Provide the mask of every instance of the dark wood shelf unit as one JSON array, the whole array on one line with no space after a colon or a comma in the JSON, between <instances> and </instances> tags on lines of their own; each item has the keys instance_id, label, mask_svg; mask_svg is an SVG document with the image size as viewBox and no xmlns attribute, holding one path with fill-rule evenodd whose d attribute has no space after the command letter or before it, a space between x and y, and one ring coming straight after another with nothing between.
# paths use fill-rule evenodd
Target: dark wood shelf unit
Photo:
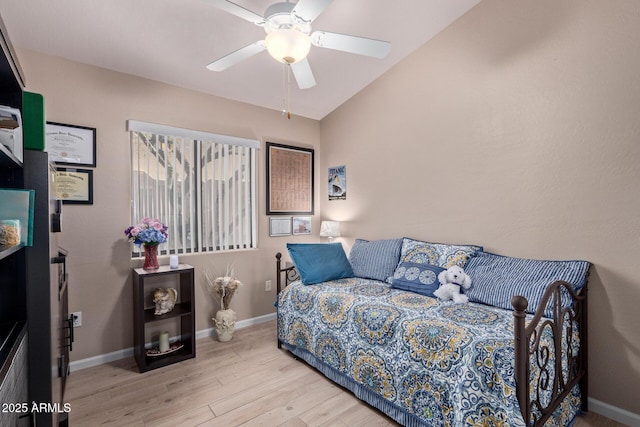
<instances>
[{"instance_id":1,"label":"dark wood shelf unit","mask_svg":"<svg viewBox=\"0 0 640 427\"><path fill-rule=\"evenodd\" d=\"M9 366L13 363L15 352L25 335L26 309L25 252L21 246L7 248L0 248L0 324L8 325L9 329L0 335L0 384L2 384ZM25 87L23 74L1 18L0 19L0 105L22 110L22 91ZM23 188L23 171L22 162L7 148L0 143L0 188Z\"/></svg>"},{"instance_id":2,"label":"dark wood shelf unit","mask_svg":"<svg viewBox=\"0 0 640 427\"><path fill-rule=\"evenodd\" d=\"M5 249L4 247L0 246L0 260L1 260L21 250L25 246L13 246Z\"/></svg>"},{"instance_id":3,"label":"dark wood shelf unit","mask_svg":"<svg viewBox=\"0 0 640 427\"><path fill-rule=\"evenodd\" d=\"M181 263L177 269L172 269L167 266L163 266L155 270L146 270L139 268L133 270L134 324L134 355L140 372L144 372L196 357L195 317L194 284L194 267ZM154 356L147 356L147 344L146 337L147 325L156 327L160 322L179 322L179 340L184 347L166 355ZM166 286L167 281L175 281L178 292L178 300L171 312L160 315L154 315L155 307L151 304L154 288ZM163 285L157 286L158 282Z\"/></svg>"},{"instance_id":4,"label":"dark wood shelf unit","mask_svg":"<svg viewBox=\"0 0 640 427\"><path fill-rule=\"evenodd\" d=\"M155 308L149 308L144 310L144 319L145 323L150 323L164 320L180 316L187 315L191 314L192 310L191 304L188 300L187 302L181 302L176 304L171 312L161 315L155 315Z\"/></svg>"},{"instance_id":5,"label":"dark wood shelf unit","mask_svg":"<svg viewBox=\"0 0 640 427\"><path fill-rule=\"evenodd\" d=\"M161 356L145 356L145 362L144 360L145 370L140 369L140 372L144 372L187 360L195 357L195 340L192 339L188 340L182 341L184 347L172 353ZM193 353L191 349L193 346Z\"/></svg>"},{"instance_id":6,"label":"dark wood shelf unit","mask_svg":"<svg viewBox=\"0 0 640 427\"><path fill-rule=\"evenodd\" d=\"M26 287L26 260L24 247L17 247L17 249L9 249L0 255L0 323L23 322L27 320ZM0 342L10 337L6 336L0 338Z\"/></svg>"},{"instance_id":7,"label":"dark wood shelf unit","mask_svg":"<svg viewBox=\"0 0 640 427\"><path fill-rule=\"evenodd\" d=\"M27 347L31 338L27 332L28 316L27 291L29 284L27 277L27 249L21 246L0 249L0 402L30 402L29 376L32 372L27 366ZM25 87L25 81L23 73L3 22L0 16L0 105L14 108L22 112L23 108L23 91ZM15 146L16 154L0 143L0 188L17 189L25 189L23 161L19 160L22 155L22 147ZM36 423L32 413L18 422L19 413L1 413L0 418L0 425L16 425L27 422ZM28 265L32 268L41 268L36 265ZM47 427L47 423L37 423L40 425ZM0 205L6 202L0 199Z\"/></svg>"},{"instance_id":8,"label":"dark wood shelf unit","mask_svg":"<svg viewBox=\"0 0 640 427\"><path fill-rule=\"evenodd\" d=\"M44 133L36 135L35 129L45 126L44 101L41 95L24 92L25 82L23 73L0 16L0 105L16 109L21 112L21 127L14 129L14 133L22 132L22 146L16 144L11 150L0 143L0 188L34 190L33 221L31 225L32 245L0 249L0 365L0 401L19 403L35 402L61 405L64 393L64 384L52 369L59 361L53 353L59 351L59 343L53 337L59 333L58 312L53 310L60 306L57 280L52 280L52 246L57 253L57 239L52 237L50 225L50 213L54 197L50 185L50 166L48 154L41 150L23 148L44 146ZM0 425L35 425L42 427L66 424L66 413L35 410L26 414L12 413L0 413ZM33 94L43 101L36 105ZM42 114L36 114L38 104ZM0 205L7 202L0 197Z\"/></svg>"},{"instance_id":9,"label":"dark wood shelf unit","mask_svg":"<svg viewBox=\"0 0 640 427\"><path fill-rule=\"evenodd\" d=\"M0 378L4 378L10 366L10 362L13 358L17 349L18 345L26 333L26 328L24 320L17 322L12 322L0 324L0 335L3 339L0 345L0 358L7 363L2 363L0 367Z\"/></svg>"},{"instance_id":10,"label":"dark wood shelf unit","mask_svg":"<svg viewBox=\"0 0 640 427\"><path fill-rule=\"evenodd\" d=\"M22 162L7 148L4 145L0 144L0 167L6 168L8 167L10 168L14 166L21 166Z\"/></svg>"}]
</instances>

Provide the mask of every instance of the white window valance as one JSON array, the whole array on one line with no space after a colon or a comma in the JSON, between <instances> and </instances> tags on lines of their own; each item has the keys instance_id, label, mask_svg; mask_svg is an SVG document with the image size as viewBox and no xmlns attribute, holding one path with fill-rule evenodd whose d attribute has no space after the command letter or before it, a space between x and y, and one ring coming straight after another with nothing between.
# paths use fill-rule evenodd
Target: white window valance
<instances>
[{"instance_id":1,"label":"white window valance","mask_svg":"<svg viewBox=\"0 0 640 427\"><path fill-rule=\"evenodd\" d=\"M217 143L237 146L241 146L260 149L260 142L257 140L232 136L212 133L182 128L171 126L133 120L127 120L127 131L147 132L162 135L168 135L202 141L209 141Z\"/></svg>"}]
</instances>

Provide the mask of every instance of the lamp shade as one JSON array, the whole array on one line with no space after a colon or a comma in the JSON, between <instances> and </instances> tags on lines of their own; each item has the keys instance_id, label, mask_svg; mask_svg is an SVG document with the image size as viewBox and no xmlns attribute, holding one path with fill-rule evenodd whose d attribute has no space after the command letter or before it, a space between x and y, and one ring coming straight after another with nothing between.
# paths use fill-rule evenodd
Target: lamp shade
<instances>
[{"instance_id":1,"label":"lamp shade","mask_svg":"<svg viewBox=\"0 0 640 427\"><path fill-rule=\"evenodd\" d=\"M341 236L340 229L340 223L337 221L322 221L320 231L320 237L327 237L332 238Z\"/></svg>"},{"instance_id":2,"label":"lamp shade","mask_svg":"<svg viewBox=\"0 0 640 427\"><path fill-rule=\"evenodd\" d=\"M311 45L310 37L294 29L278 29L270 32L265 39L267 50L271 56L278 61L290 64L297 62L305 58L309 52Z\"/></svg>"}]
</instances>

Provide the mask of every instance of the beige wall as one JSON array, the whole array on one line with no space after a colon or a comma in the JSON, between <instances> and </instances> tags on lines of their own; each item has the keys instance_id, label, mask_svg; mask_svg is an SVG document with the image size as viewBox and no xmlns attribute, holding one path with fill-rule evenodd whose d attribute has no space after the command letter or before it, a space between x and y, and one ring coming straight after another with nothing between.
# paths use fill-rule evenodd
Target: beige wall
<instances>
[{"instance_id":1,"label":"beige wall","mask_svg":"<svg viewBox=\"0 0 640 427\"><path fill-rule=\"evenodd\" d=\"M316 190L316 207L323 211L313 219L317 231L320 218L343 220L343 243L350 245L354 237L377 238L408 236L443 242L480 243L489 251L522 257L589 260L594 263L590 283L590 397L640 414L640 309L640 282L635 267L640 249L640 164L640 84L640 9L635 0L528 0L524 1L485 0L450 27L321 122L297 118L283 121L279 113L20 49L19 56L31 90L45 95L48 120L97 127L98 143L93 206L65 206L61 245L70 250L71 311L83 311L83 327L78 330L72 358L78 360L132 346L131 268L141 266L141 261L131 261L122 231L129 223L129 150L125 121L130 118L195 129L319 148L322 140ZM205 267L223 268L231 260L245 284L233 304L241 320L273 312L274 292L264 293L264 280L273 279L273 254L291 239L269 238L264 199L264 149L258 157L259 250L233 253L181 257L200 271ZM347 165L348 200L327 202L326 167ZM214 305L201 288L198 274L197 330L209 328Z\"/></svg>"},{"instance_id":2,"label":"beige wall","mask_svg":"<svg viewBox=\"0 0 640 427\"><path fill-rule=\"evenodd\" d=\"M377 238L408 236L441 242L482 244L489 251L515 256L549 259L584 259L593 262L589 294L590 396L640 415L640 276L637 270L640 253L640 37L640 3L634 0L532 0L522 1L486 0L321 122L321 179L329 166L347 165L347 201L327 201L327 190L323 186L321 196L322 218L344 220L342 231L348 244L356 237Z\"/></svg>"},{"instance_id":3,"label":"beige wall","mask_svg":"<svg viewBox=\"0 0 640 427\"><path fill-rule=\"evenodd\" d=\"M202 286L202 272L205 267L223 273L228 263L233 262L237 275L245 284L231 303L241 321L274 312L275 290L275 252L285 250L285 241L320 239L316 237L269 238L268 220L265 214L265 172L264 141L280 142L315 148L319 147L319 122L294 116L290 121L282 117L279 112L251 106L123 74L47 56L26 50L18 50L19 58L27 79L27 90L44 94L47 120L97 128L97 166L94 171L94 205L64 205L60 245L69 251L70 295L69 310L83 312L83 326L77 329L72 361L133 347L132 268L142 267L142 260L130 260L130 249L123 232L130 223L130 152L126 121L133 119L217 133L257 139L263 142L257 160L259 249L206 255L180 255L180 261L196 266L196 326L198 331L213 327L210 319L218 308ZM264 291L264 280L273 280L273 290L268 293ZM168 265L168 256L159 261ZM313 226L319 229L316 215Z\"/></svg>"}]
</instances>

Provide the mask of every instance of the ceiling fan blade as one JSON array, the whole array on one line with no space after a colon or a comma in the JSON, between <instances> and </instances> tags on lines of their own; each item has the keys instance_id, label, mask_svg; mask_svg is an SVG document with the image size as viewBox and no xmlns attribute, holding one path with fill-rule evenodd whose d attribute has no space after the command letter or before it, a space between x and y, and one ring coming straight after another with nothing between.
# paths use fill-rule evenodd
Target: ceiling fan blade
<instances>
[{"instance_id":1,"label":"ceiling fan blade","mask_svg":"<svg viewBox=\"0 0 640 427\"><path fill-rule=\"evenodd\" d=\"M260 40L256 42L226 55L209 64L206 68L212 71L222 71L241 61L259 53L266 49L266 44L264 40Z\"/></svg>"},{"instance_id":2,"label":"ceiling fan blade","mask_svg":"<svg viewBox=\"0 0 640 427\"><path fill-rule=\"evenodd\" d=\"M320 47L373 57L381 59L385 57L390 51L391 44L390 42L342 34L320 31L316 31L311 34L311 41L313 45Z\"/></svg>"},{"instance_id":3,"label":"ceiling fan blade","mask_svg":"<svg viewBox=\"0 0 640 427\"><path fill-rule=\"evenodd\" d=\"M262 26L266 23L265 19L261 16L245 8L230 1L226 0L203 0L211 4L215 7L253 23L258 26Z\"/></svg>"},{"instance_id":4,"label":"ceiling fan blade","mask_svg":"<svg viewBox=\"0 0 640 427\"><path fill-rule=\"evenodd\" d=\"M333 0L299 0L292 11L291 14L295 19L302 23L306 23L308 24L314 21L325 9Z\"/></svg>"},{"instance_id":5,"label":"ceiling fan blade","mask_svg":"<svg viewBox=\"0 0 640 427\"><path fill-rule=\"evenodd\" d=\"M309 64L307 58L302 60L294 63L290 65L298 85L300 89L307 89L315 86L316 82Z\"/></svg>"}]
</instances>

